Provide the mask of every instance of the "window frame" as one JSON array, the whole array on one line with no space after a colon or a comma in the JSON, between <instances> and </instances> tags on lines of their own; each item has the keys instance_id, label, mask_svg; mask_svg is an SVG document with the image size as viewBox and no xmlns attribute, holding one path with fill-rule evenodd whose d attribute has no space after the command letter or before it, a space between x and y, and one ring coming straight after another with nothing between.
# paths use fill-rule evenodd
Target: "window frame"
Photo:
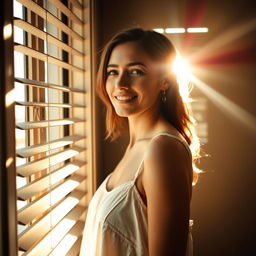
<instances>
[{"instance_id":1,"label":"window frame","mask_svg":"<svg viewBox=\"0 0 256 256\"><path fill-rule=\"evenodd\" d=\"M0 156L1 172L0 177L1 199L1 212L0 227L1 231L0 240L0 255L18 255L17 222L17 202L16 179L16 165L15 120L15 104L13 95L14 89L14 43L13 33L5 41L1 34L0 44L4 54L0 61L1 65L1 73L2 75L0 79L1 84L0 109L1 124L0 129L1 135ZM94 143L95 141L95 135L94 131L95 125L95 115L94 111L95 103L95 95L93 83L93 73L92 75L94 58L91 53L89 57L86 60L86 65L90 66L85 75L90 85L87 91L86 100L89 107L86 112L89 118L86 121L91 123L88 127L87 135L90 139L86 149L90 151L87 157L88 164L87 171L88 183L87 181L88 190L86 203L89 202L96 188L96 173L94 167L97 162L95 158L96 152ZM1 29L3 30L5 24L11 24L11 28L13 29L13 1L3 0L0 4L1 10L3 10L3 14L1 20ZM83 0L89 8L89 24L85 24L88 33L86 42L86 46L92 54L92 44L91 40L92 32L92 17L90 16L92 9L92 0ZM11 104L7 107L5 99L11 100Z\"/></svg>"}]
</instances>

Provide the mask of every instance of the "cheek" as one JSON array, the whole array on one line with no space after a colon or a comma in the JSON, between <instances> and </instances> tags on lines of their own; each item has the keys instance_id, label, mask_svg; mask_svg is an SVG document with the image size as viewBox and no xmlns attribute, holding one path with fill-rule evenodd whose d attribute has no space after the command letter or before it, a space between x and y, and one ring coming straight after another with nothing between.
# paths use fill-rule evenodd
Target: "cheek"
<instances>
[{"instance_id":1,"label":"cheek","mask_svg":"<svg viewBox=\"0 0 256 256\"><path fill-rule=\"evenodd\" d=\"M112 87L110 82L108 81L106 81L106 86L105 84L106 91L109 97L111 96Z\"/></svg>"},{"instance_id":2,"label":"cheek","mask_svg":"<svg viewBox=\"0 0 256 256\"><path fill-rule=\"evenodd\" d=\"M106 83L105 87L107 95L109 99L109 100L113 106L113 97L112 99L113 91L113 87L111 82L106 82Z\"/></svg>"}]
</instances>

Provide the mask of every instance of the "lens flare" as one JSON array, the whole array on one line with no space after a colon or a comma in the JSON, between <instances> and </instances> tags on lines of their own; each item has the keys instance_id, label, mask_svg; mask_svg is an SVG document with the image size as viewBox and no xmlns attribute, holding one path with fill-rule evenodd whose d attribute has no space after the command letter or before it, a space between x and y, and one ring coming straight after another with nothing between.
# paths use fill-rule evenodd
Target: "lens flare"
<instances>
[{"instance_id":1,"label":"lens flare","mask_svg":"<svg viewBox=\"0 0 256 256\"><path fill-rule=\"evenodd\" d=\"M178 80L180 94L185 102L189 102L189 91L190 93L189 87L189 83L191 74L188 62L183 58L179 55L177 55L177 56L173 63L172 62L172 67L171 67L173 71L177 76L177 82Z\"/></svg>"}]
</instances>

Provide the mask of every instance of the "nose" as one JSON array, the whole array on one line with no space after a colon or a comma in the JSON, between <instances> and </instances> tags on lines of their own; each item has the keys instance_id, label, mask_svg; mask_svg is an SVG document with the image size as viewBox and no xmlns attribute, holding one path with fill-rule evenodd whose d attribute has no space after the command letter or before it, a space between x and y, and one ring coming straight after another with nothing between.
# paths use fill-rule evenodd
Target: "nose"
<instances>
[{"instance_id":1,"label":"nose","mask_svg":"<svg viewBox=\"0 0 256 256\"><path fill-rule=\"evenodd\" d=\"M130 82L129 77L126 73L127 72L122 72L122 74L121 72L117 78L116 83L116 87L123 88L128 88L130 86Z\"/></svg>"}]
</instances>

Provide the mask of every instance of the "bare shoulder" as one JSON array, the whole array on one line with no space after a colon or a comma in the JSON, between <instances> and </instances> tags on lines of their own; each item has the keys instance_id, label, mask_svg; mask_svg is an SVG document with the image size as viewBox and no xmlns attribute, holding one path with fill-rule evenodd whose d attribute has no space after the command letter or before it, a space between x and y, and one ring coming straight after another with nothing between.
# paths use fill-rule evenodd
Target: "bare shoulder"
<instances>
[{"instance_id":1,"label":"bare shoulder","mask_svg":"<svg viewBox=\"0 0 256 256\"><path fill-rule=\"evenodd\" d=\"M189 148L184 139L183 140L181 136L174 135L173 137L162 134L153 139L149 145L149 147L146 153L145 160L146 161L165 161L169 162L171 160L176 161L181 160L186 162L187 160L190 164L191 160L190 157Z\"/></svg>"},{"instance_id":2,"label":"bare shoulder","mask_svg":"<svg viewBox=\"0 0 256 256\"><path fill-rule=\"evenodd\" d=\"M166 187L168 191L169 187L170 186L174 187L178 184L182 185L183 188L186 184L189 188L192 183L192 161L190 156L188 150L182 141L176 138L169 136L160 135L153 139L150 144L144 159L144 172L142 176L142 183L146 193L148 188L149 189L155 186L156 188L160 187L163 189Z\"/></svg>"}]
</instances>

